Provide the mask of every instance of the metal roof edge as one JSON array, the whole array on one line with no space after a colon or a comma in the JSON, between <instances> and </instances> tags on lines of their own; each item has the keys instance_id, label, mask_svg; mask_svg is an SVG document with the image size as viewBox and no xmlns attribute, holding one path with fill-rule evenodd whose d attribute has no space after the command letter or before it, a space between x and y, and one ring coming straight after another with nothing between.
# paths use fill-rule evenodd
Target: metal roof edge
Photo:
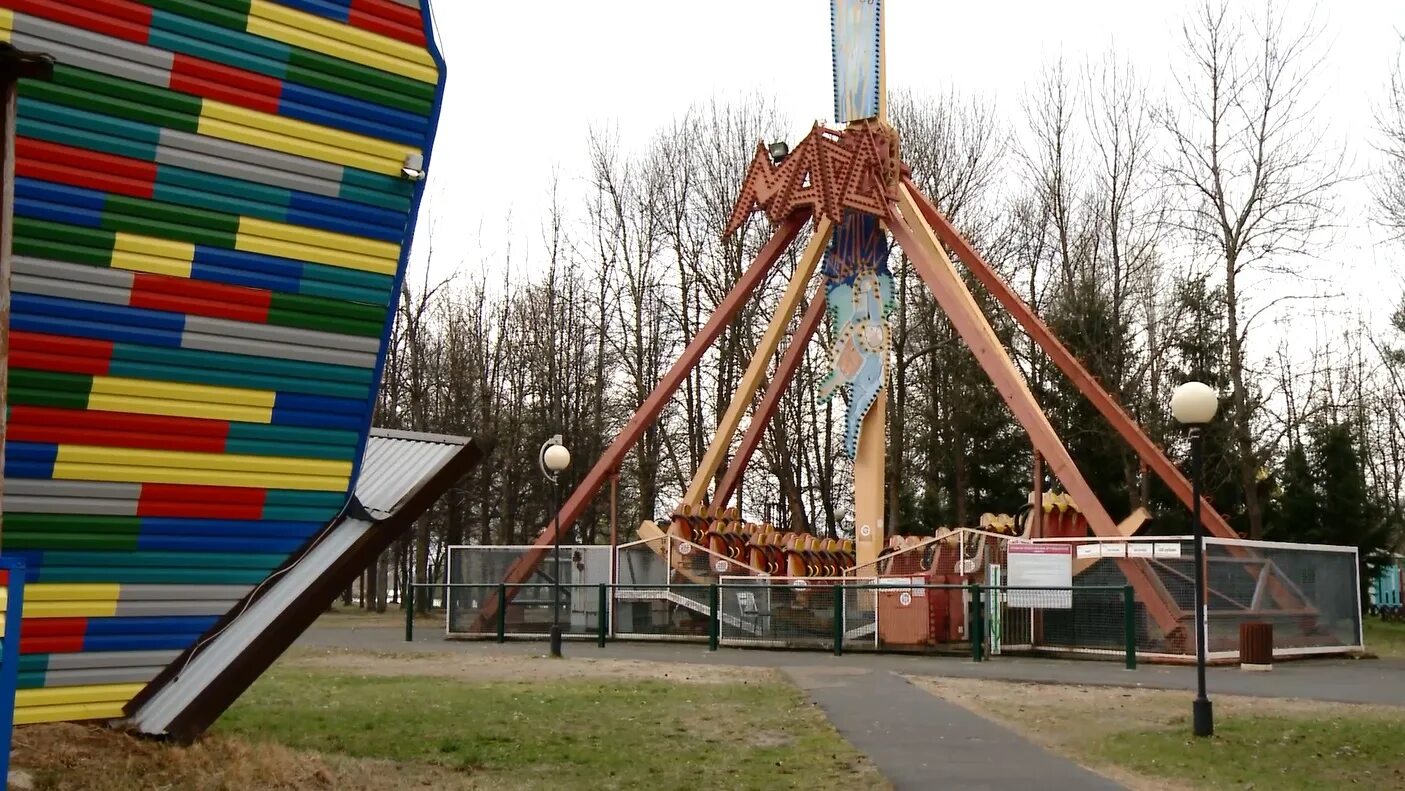
<instances>
[{"instance_id":1,"label":"metal roof edge","mask_svg":"<svg viewBox=\"0 0 1405 791\"><path fill-rule=\"evenodd\" d=\"M294 560L270 577L275 583L252 592L210 631L209 635L174 661L127 705L122 723L147 734L171 736L183 742L193 740L228 708L326 609L336 596L417 520L455 482L484 460L496 443L492 437L466 439L427 475L415 478L415 487L388 515L371 523L343 514L324 528ZM171 700L166 693L183 679L193 688L178 696L186 700ZM340 545L335 553L317 552L325 544ZM322 568L313 568L301 562L316 557ZM333 540L344 528L353 532L342 541Z\"/></svg>"},{"instance_id":2,"label":"metal roof edge","mask_svg":"<svg viewBox=\"0 0 1405 791\"><path fill-rule=\"evenodd\" d=\"M370 432L370 436L388 439L392 439L460 445L467 444L473 440L468 437L444 434L420 432L379 427L373 427Z\"/></svg>"}]
</instances>

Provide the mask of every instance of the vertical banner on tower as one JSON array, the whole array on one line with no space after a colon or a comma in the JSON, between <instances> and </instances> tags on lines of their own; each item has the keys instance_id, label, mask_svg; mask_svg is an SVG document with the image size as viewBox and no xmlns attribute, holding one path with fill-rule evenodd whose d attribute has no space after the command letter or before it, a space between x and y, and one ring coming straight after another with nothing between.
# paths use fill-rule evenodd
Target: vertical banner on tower
<instances>
[{"instance_id":1,"label":"vertical banner on tower","mask_svg":"<svg viewBox=\"0 0 1405 791\"><path fill-rule=\"evenodd\" d=\"M884 76L882 62L882 0L831 0L832 32L832 48L834 80L835 122L842 124L883 115Z\"/></svg>"}]
</instances>

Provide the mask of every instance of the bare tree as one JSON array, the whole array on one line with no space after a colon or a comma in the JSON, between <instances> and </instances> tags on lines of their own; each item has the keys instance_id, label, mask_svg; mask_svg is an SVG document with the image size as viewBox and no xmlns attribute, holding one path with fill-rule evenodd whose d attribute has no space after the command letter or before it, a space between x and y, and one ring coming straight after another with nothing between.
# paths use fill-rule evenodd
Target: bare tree
<instances>
[{"instance_id":1,"label":"bare tree","mask_svg":"<svg viewBox=\"0 0 1405 791\"><path fill-rule=\"evenodd\" d=\"M1391 71L1389 89L1386 102L1377 115L1377 120L1383 139L1380 150L1385 159L1374 187L1375 194L1380 211L1380 222L1399 237L1405 237L1405 75L1402 71L1402 58L1397 54L1397 59Z\"/></svg>"},{"instance_id":2,"label":"bare tree","mask_svg":"<svg viewBox=\"0 0 1405 791\"><path fill-rule=\"evenodd\" d=\"M1300 275L1292 261L1314 250L1318 233L1330 216L1335 187L1341 180L1342 150L1329 144L1316 118L1316 108L1310 91L1319 62L1318 30L1310 23L1292 28L1274 2L1267 3L1262 13L1246 21L1231 14L1227 1L1215 6L1206 0L1183 26L1188 68L1174 72L1180 102L1167 107L1164 120L1174 148L1165 172L1171 186L1181 191L1182 207L1175 222L1200 249L1214 256L1223 267L1231 391L1229 414L1239 458L1239 471L1250 535L1257 539L1263 535L1263 513L1256 480L1267 454L1255 441L1255 421L1262 403L1254 393L1248 359L1248 335L1253 318L1268 307L1251 310L1245 286L1254 269L1288 277Z\"/></svg>"}]
</instances>

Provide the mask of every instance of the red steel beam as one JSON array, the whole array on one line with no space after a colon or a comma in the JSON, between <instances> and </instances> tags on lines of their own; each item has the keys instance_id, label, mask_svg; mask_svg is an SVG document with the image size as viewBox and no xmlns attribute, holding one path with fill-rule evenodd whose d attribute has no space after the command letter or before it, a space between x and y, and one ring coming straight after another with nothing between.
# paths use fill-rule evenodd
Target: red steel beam
<instances>
[{"instance_id":1,"label":"red steel beam","mask_svg":"<svg viewBox=\"0 0 1405 791\"><path fill-rule=\"evenodd\" d=\"M980 282L1023 327L1030 336L1153 471L1189 509L1193 504L1193 491L1190 483L1162 451L1070 351L1057 339L1049 328L983 259L916 186L910 177L904 175L904 182L913 195L920 211L941 242L950 248ZM1210 534L1224 538L1240 538L1223 517L1202 495L1202 523Z\"/></svg>"},{"instance_id":2,"label":"red steel beam","mask_svg":"<svg viewBox=\"0 0 1405 791\"><path fill-rule=\"evenodd\" d=\"M705 326L701 329L566 501L555 519L547 524L530 549L510 567L504 579L508 600L515 596L516 586L526 581L554 543L557 530L566 531L582 513L611 474L618 469L624 456L636 444L707 350L763 281L812 216L810 210L803 209L790 216L776 228L753 262L714 311ZM488 597L475 620L474 629L479 630L494 622L499 604L494 593Z\"/></svg>"},{"instance_id":3,"label":"red steel beam","mask_svg":"<svg viewBox=\"0 0 1405 791\"><path fill-rule=\"evenodd\" d=\"M728 503L759 443L766 426L774 415L783 396L803 359L805 350L827 312L823 283L810 302L778 365L776 373L769 383L762 399L755 409L738 451L727 468L712 500L713 504L724 505Z\"/></svg>"},{"instance_id":4,"label":"red steel beam","mask_svg":"<svg viewBox=\"0 0 1405 791\"><path fill-rule=\"evenodd\" d=\"M889 229L1011 411L1024 428L1041 456L1048 461L1051 471L1072 495L1096 534L1103 536L1117 535L1115 525L1084 478L991 329L969 291L941 250L932 230L922 227L923 216L900 216L894 211L887 220ZM1118 563L1127 580L1137 591L1150 616L1169 634L1179 626L1179 614L1147 568L1136 560L1124 559ZM909 185L907 192L914 205L920 192ZM909 227L909 222L919 225L918 232Z\"/></svg>"}]
</instances>

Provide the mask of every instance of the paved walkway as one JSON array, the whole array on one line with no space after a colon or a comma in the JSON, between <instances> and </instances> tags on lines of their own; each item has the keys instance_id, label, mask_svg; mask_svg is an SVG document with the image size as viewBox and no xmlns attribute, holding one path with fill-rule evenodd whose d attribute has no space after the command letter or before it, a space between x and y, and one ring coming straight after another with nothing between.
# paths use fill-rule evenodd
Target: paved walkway
<instances>
[{"instance_id":1,"label":"paved walkway","mask_svg":"<svg viewBox=\"0 0 1405 791\"><path fill-rule=\"evenodd\" d=\"M1006 728L913 686L903 675L974 678L1045 683L1194 690L1195 668L1149 665L1128 672L1117 662L1022 659L998 656L980 664L961 658L847 652L842 658L821 652L727 649L711 652L702 644L614 642L600 649L593 642L567 641L563 650L567 656L768 667L783 671L821 707L840 733L870 758L897 789L961 788L1000 791L1087 789L1117 789L1121 786L1043 749ZM1292 698L1405 706L1405 660L1313 660L1278 664L1271 673L1251 673L1232 668L1210 668L1207 682L1211 698L1218 694ZM378 651L446 653L511 657L542 654L545 641L449 641L437 630L417 630L414 643L403 641L403 631L382 626L333 626L312 628L298 641L300 646Z\"/></svg>"},{"instance_id":2,"label":"paved walkway","mask_svg":"<svg viewBox=\"0 0 1405 791\"><path fill-rule=\"evenodd\" d=\"M824 711L841 735L869 758L898 791L913 789L957 788L969 791L1022 791L1029 788L1053 791L1104 791L1123 787L1041 748L1004 727L919 689L893 671L835 667L795 666L784 670Z\"/></svg>"}]
</instances>

